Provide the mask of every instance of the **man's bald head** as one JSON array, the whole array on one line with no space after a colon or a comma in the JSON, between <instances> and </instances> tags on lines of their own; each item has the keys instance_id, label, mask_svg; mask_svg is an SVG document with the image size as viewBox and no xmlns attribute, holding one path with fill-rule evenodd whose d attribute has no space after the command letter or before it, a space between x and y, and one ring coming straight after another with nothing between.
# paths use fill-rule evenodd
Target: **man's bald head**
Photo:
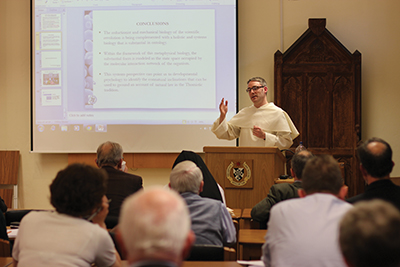
<instances>
[{"instance_id":1,"label":"man's bald head","mask_svg":"<svg viewBox=\"0 0 400 267\"><path fill-rule=\"evenodd\" d=\"M378 138L372 138L361 144L357 149L357 154L361 164L368 174L375 178L384 178L388 177L391 172L393 168L392 154L392 150L390 146L387 142L382 139Z\"/></svg>"}]
</instances>

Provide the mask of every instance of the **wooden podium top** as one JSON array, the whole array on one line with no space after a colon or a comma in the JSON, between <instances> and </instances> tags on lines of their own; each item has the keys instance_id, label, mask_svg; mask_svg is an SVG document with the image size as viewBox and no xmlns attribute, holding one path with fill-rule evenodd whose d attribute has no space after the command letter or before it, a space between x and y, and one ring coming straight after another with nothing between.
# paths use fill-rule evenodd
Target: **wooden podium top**
<instances>
[{"instance_id":1,"label":"wooden podium top","mask_svg":"<svg viewBox=\"0 0 400 267\"><path fill-rule=\"evenodd\" d=\"M281 157L284 162L285 158L281 151L280 151L278 147L243 147L215 146L205 146L204 148L203 146L203 151L207 153L242 153L263 154L276 154L280 157Z\"/></svg>"}]
</instances>

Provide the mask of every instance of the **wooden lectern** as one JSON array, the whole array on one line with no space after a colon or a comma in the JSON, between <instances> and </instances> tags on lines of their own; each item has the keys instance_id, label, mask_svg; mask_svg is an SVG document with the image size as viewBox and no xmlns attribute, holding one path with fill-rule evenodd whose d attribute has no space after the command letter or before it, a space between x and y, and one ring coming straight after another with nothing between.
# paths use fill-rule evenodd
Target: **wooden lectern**
<instances>
[{"instance_id":1,"label":"wooden lectern","mask_svg":"<svg viewBox=\"0 0 400 267\"><path fill-rule=\"evenodd\" d=\"M241 208L239 209L251 208L268 195L270 187L274 184L274 180L284 173L285 157L277 147L206 147L202 148L205 153L205 161L210 171L216 180L225 191L226 203L228 207L233 208Z\"/></svg>"}]
</instances>

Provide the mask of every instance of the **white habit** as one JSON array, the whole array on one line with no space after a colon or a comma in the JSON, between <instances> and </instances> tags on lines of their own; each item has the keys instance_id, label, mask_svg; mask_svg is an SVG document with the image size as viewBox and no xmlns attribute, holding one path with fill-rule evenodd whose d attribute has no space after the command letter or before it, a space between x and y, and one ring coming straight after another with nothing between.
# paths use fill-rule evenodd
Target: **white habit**
<instances>
[{"instance_id":1,"label":"white habit","mask_svg":"<svg viewBox=\"0 0 400 267\"><path fill-rule=\"evenodd\" d=\"M299 134L294 124L286 112L271 102L257 108L253 105L242 109L228 122L225 120L219 124L219 118L213 123L212 132L220 139L224 139L231 140L239 138L239 146L264 147L276 146L280 149L284 149L288 148L292 145L293 141ZM258 126L265 132L266 136L265 140L264 140L253 135L252 130L254 126Z\"/></svg>"}]
</instances>

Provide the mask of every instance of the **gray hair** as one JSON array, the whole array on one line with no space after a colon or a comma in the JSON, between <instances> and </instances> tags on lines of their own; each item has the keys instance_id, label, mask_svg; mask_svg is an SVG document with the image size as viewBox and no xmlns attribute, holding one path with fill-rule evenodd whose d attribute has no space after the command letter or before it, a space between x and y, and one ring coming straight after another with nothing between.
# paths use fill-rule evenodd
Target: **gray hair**
<instances>
[{"instance_id":1,"label":"gray hair","mask_svg":"<svg viewBox=\"0 0 400 267\"><path fill-rule=\"evenodd\" d=\"M203 180L202 172L193 161L186 160L179 163L174 167L170 174L170 182L171 188L179 193L190 192L198 194L199 193L200 185Z\"/></svg>"},{"instance_id":2,"label":"gray hair","mask_svg":"<svg viewBox=\"0 0 400 267\"><path fill-rule=\"evenodd\" d=\"M123 158L123 150L121 145L117 143L109 141L107 141L99 146L97 150L97 163L99 167L106 165L117 166L122 158Z\"/></svg>"},{"instance_id":3,"label":"gray hair","mask_svg":"<svg viewBox=\"0 0 400 267\"><path fill-rule=\"evenodd\" d=\"M306 150L304 150L294 154L291 161L291 166L295 174L298 179L302 179L302 173L307 161L313 157L313 155L310 151Z\"/></svg>"},{"instance_id":4,"label":"gray hair","mask_svg":"<svg viewBox=\"0 0 400 267\"><path fill-rule=\"evenodd\" d=\"M131 256L138 255L143 259L156 259L162 256L175 257L181 257L184 246L191 227L191 223L188 209L186 204L180 196L176 192L159 187L149 187L146 191L142 190L128 197L122 205L119 223L119 229L129 258Z\"/></svg>"}]
</instances>

